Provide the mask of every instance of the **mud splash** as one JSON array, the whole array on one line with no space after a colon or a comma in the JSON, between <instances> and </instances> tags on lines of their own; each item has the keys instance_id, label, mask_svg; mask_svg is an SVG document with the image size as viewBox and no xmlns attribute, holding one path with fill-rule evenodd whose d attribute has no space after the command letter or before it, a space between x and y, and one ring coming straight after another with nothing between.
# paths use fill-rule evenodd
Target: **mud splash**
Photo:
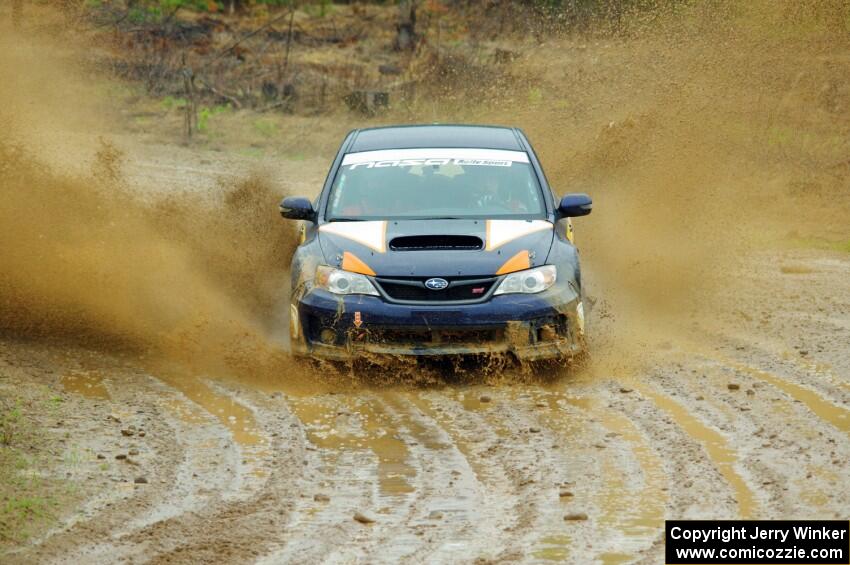
<instances>
[{"instance_id":1,"label":"mud splash","mask_svg":"<svg viewBox=\"0 0 850 565\"><path fill-rule=\"evenodd\" d=\"M17 78L0 86L0 201L0 239L11 243L0 248L0 334L13 339L67 341L101 351L129 353L134 362L154 366L153 359L180 361L195 374L240 372L250 356L260 353L269 369L279 375L289 372L288 357L276 354L285 347L278 336L288 280L287 264L297 239L293 225L281 222L275 206L285 192L256 176L221 181L220 191L208 196L178 186L164 197L155 196L122 172L126 156L109 140L80 134L81 123L100 128L104 120L86 121L102 107L111 107L102 95L80 86L86 79L103 80L68 62L81 58L72 43L60 50L51 40L35 33L30 37L4 33L0 43L0 74ZM50 124L43 118L52 113L58 118ZM38 82L38 97L30 98Z\"/></svg>"},{"instance_id":2,"label":"mud splash","mask_svg":"<svg viewBox=\"0 0 850 565\"><path fill-rule=\"evenodd\" d=\"M587 192L595 199L594 215L574 221L588 295L597 304L588 321L593 353L617 356L620 342L636 343L664 328L704 323L721 315L716 298L729 290L748 252L783 241L790 235L846 238L850 207L847 129L850 125L850 90L842 77L850 73L847 53L850 24L847 2L826 0L807 4L806 9L767 1L677 5L675 9L657 5L648 17L623 18L621 33L566 37L546 43L547 57L531 45L513 70L526 79L527 91L517 88L476 115L482 121L508 122L523 126L536 146L556 193ZM611 339L600 345L599 334Z\"/></svg>"},{"instance_id":3,"label":"mud splash","mask_svg":"<svg viewBox=\"0 0 850 565\"><path fill-rule=\"evenodd\" d=\"M226 192L222 203L205 206L187 195L179 207L166 203L150 208L133 196L119 177L96 171L91 177L65 177L39 161L25 147L0 139L0 184L5 195L0 210L0 222L3 240L17 242L3 247L0 258L5 267L0 278L1 331L20 337L69 338L96 343L111 342L138 349L155 348L188 354L212 350L260 331L276 297L268 290L274 285L285 286L284 259L287 255L285 226L277 223L278 233L270 235L266 229L273 219L275 195L268 186L250 179ZM118 168L112 148L104 145L97 162L117 176ZM268 208L263 222L257 222L259 203Z\"/></svg>"},{"instance_id":4,"label":"mud splash","mask_svg":"<svg viewBox=\"0 0 850 565\"><path fill-rule=\"evenodd\" d=\"M824 0L809 10L777 9L772 2L722 3L709 10L694 6L671 12L661 7L647 20L624 21L618 34L557 38L546 48L559 56L540 58L538 47L527 46L511 70L518 79L505 83L502 94L480 105L415 107L386 116L391 121L439 120L513 122L529 131L558 192L585 190L597 198L597 213L576 223L591 301L596 303L590 334L604 333L611 343L634 342L666 320L688 324L712 316L712 296L725 289L743 251L793 230L809 233L845 229L850 207L845 187L849 93L844 80L850 69L840 50L847 44L846 3ZM0 73L17 79L0 87L0 188L0 236L17 244L0 249L0 331L19 337L88 340L109 350L119 345L197 364L197 373L208 371L252 377L250 373L267 370L273 379L293 371L276 338L285 310L286 265L296 240L292 225L280 221L274 207L284 192L258 177L223 184L219 195L201 198L176 189L164 199L146 197L122 172L123 155L110 142L92 142L114 105L88 86L107 80L74 63L83 57L71 41L59 48L44 37L24 37L11 33L0 39ZM504 367L476 368L469 375L496 383L505 373ZM459 369L451 366L421 382L438 382ZM386 380L399 380L391 370Z\"/></svg>"}]
</instances>

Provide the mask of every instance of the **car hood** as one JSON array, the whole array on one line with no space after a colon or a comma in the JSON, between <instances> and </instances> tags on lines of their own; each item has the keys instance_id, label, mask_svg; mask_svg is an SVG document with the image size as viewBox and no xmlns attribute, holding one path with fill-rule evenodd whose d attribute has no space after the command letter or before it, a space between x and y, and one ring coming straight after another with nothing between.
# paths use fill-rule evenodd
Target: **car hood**
<instances>
[{"instance_id":1,"label":"car hood","mask_svg":"<svg viewBox=\"0 0 850 565\"><path fill-rule=\"evenodd\" d=\"M404 277L490 276L524 269L544 264L554 238L553 223L543 220L509 220L460 219L456 220L409 220L329 222L319 226L318 237L327 264L370 275Z\"/></svg>"}]
</instances>

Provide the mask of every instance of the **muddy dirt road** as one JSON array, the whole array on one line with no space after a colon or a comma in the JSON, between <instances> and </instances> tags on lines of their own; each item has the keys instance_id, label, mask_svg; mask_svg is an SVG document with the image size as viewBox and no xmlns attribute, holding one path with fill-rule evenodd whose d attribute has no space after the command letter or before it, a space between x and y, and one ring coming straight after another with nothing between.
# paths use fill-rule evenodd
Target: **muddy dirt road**
<instances>
[{"instance_id":1,"label":"muddy dirt road","mask_svg":"<svg viewBox=\"0 0 850 565\"><path fill-rule=\"evenodd\" d=\"M642 359L560 375L550 384L449 385L434 387L335 387L324 382L311 390L288 384L286 373L276 379L227 381L196 375L177 378L135 370L116 359L4 343L1 356L4 389L35 380L73 401L76 410L57 425L80 455L67 472L86 485L86 495L58 526L5 558L14 562L259 562L263 563L520 561L563 560L574 562L660 562L664 518L843 518L850 507L847 462L850 458L850 387L846 351L850 329L850 301L846 292L826 310L819 302L822 291L841 289L850 274L848 258L805 252L793 258L801 273L776 277L776 256L765 257L754 271L746 304L764 317L731 323L725 332L688 332L688 337L647 345L655 351ZM761 288L778 281L772 292L797 297L807 314L769 307Z\"/></svg>"},{"instance_id":2,"label":"muddy dirt road","mask_svg":"<svg viewBox=\"0 0 850 565\"><path fill-rule=\"evenodd\" d=\"M23 519L0 522L0 560L4 563L537 563L661 563L664 518L846 519L850 513L850 166L850 64L845 3L825 1L812 21L769 3L729 3L729 14L697 10L683 20L651 20L649 34L618 37L517 38L501 71L485 61L488 91L473 82L387 114L387 122L460 121L520 125L529 133L558 192L587 191L598 205L592 217L575 222L589 304L589 364L534 378L515 368L428 366L355 375L299 365L288 356L285 336L286 266L296 238L274 209L282 194L315 194L344 130L381 121L354 118L344 109L313 117L228 110L190 148L176 143L179 112L152 98L138 112L139 95L81 66L93 45L0 37L0 77L0 121L0 424L16 433L0 451L0 496L15 498L17 480L34 499L18 500ZM333 45L339 61L360 57Z\"/></svg>"},{"instance_id":3,"label":"muddy dirt road","mask_svg":"<svg viewBox=\"0 0 850 565\"><path fill-rule=\"evenodd\" d=\"M3 342L0 351L0 388L6 396L25 386L41 386L63 400L46 422L58 460L53 471L81 485L73 503L64 507L59 524L6 554L4 562L333 563L365 562L660 562L664 518L845 518L850 507L850 364L847 353L850 336L850 258L846 253L800 250L766 252L752 256L739 274L740 285L714 323L688 322L631 339L628 347L611 341L621 334L600 306L592 318L591 363L541 380L509 370L485 378L437 370L439 385L379 385L294 365L253 372L249 363L237 377L149 363L129 355L108 355L62 344Z\"/></svg>"}]
</instances>

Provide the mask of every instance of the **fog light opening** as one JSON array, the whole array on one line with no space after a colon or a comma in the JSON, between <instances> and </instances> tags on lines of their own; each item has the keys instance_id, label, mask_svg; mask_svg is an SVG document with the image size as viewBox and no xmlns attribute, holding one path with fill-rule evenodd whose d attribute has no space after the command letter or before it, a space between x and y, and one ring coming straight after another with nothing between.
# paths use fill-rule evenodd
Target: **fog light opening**
<instances>
[{"instance_id":1,"label":"fog light opening","mask_svg":"<svg viewBox=\"0 0 850 565\"><path fill-rule=\"evenodd\" d=\"M579 335L583 336L585 332L585 315L583 306L583 302L579 302L576 308L576 321Z\"/></svg>"},{"instance_id":2,"label":"fog light opening","mask_svg":"<svg viewBox=\"0 0 850 565\"><path fill-rule=\"evenodd\" d=\"M537 340L540 342L549 341L553 341L557 339L557 333L555 328L551 325L547 324L538 328L537 335Z\"/></svg>"},{"instance_id":3,"label":"fog light opening","mask_svg":"<svg viewBox=\"0 0 850 565\"><path fill-rule=\"evenodd\" d=\"M336 333L333 329L329 328L325 328L321 330L319 337L321 341L326 344L331 344L335 343L336 339Z\"/></svg>"}]
</instances>

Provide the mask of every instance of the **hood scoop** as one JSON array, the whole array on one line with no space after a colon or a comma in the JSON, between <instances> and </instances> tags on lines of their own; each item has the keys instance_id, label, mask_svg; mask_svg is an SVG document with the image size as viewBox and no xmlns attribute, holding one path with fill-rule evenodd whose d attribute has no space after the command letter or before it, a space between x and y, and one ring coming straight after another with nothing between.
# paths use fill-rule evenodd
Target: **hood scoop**
<instances>
[{"instance_id":1,"label":"hood scoop","mask_svg":"<svg viewBox=\"0 0 850 565\"><path fill-rule=\"evenodd\" d=\"M393 238L389 243L389 248L394 251L419 251L442 250L481 250L484 246L484 242L480 237L468 235L415 235L413 236L402 236Z\"/></svg>"}]
</instances>

